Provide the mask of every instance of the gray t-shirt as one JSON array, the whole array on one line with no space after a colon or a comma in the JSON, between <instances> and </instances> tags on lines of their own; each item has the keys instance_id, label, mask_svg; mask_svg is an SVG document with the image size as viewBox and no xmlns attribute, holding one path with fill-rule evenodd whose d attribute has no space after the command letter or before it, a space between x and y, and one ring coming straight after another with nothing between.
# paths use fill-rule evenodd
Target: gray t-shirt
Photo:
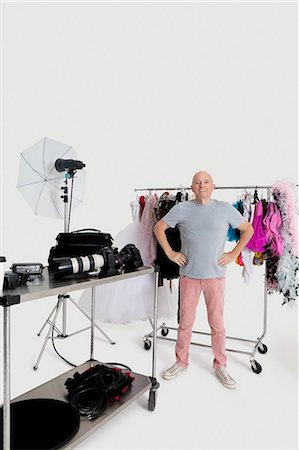
<instances>
[{"instance_id":1,"label":"gray t-shirt","mask_svg":"<svg viewBox=\"0 0 299 450\"><path fill-rule=\"evenodd\" d=\"M178 225L180 232L182 246L180 251L187 257L188 263L184 266L180 267L180 274L191 278L202 279L209 279L213 278L224 277L226 272L226 268L219 265L217 261L223 253L229 227L236 228L245 220L238 210L227 202L211 199L207 205L201 205L195 200L182 202L173 207L162 219L165 222L171 227Z\"/></svg>"}]
</instances>

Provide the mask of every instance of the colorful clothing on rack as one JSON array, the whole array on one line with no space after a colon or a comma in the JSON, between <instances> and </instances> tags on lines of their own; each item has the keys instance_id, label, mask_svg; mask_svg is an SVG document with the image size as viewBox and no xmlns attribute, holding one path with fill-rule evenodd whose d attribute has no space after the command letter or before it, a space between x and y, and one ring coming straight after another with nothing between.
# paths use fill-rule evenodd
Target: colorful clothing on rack
<instances>
[{"instance_id":1,"label":"colorful clothing on rack","mask_svg":"<svg viewBox=\"0 0 299 450\"><path fill-rule=\"evenodd\" d=\"M276 203L272 202L268 202L267 212L263 220L263 224L266 234L267 243L266 250L269 250L273 256L274 255L281 256L283 251L282 226L282 221L281 214Z\"/></svg>"},{"instance_id":2,"label":"colorful clothing on rack","mask_svg":"<svg viewBox=\"0 0 299 450\"><path fill-rule=\"evenodd\" d=\"M227 236L227 240L230 241L238 241L240 238L240 230L231 226L230 225L228 231ZM237 202L233 203L234 204L231 206L235 207L243 216L244 210L243 204L242 200L238 200Z\"/></svg>"},{"instance_id":3,"label":"colorful clothing on rack","mask_svg":"<svg viewBox=\"0 0 299 450\"><path fill-rule=\"evenodd\" d=\"M282 225L281 232L283 243L283 248L280 256L275 256L270 248L267 258L267 270L266 277L268 292L270 293L277 291L283 294L283 304L296 299L298 295L298 284L297 273L299 268L298 251L298 231L297 202L296 187L288 180L283 180L275 183L272 187L272 194L275 202L281 213ZM278 248L279 252L282 249Z\"/></svg>"},{"instance_id":4,"label":"colorful clothing on rack","mask_svg":"<svg viewBox=\"0 0 299 450\"><path fill-rule=\"evenodd\" d=\"M250 240L247 244L246 247L252 251L257 252L264 252L267 242L266 232L264 228L263 222L265 211L265 201L261 200L257 204L255 210L252 225L254 229L254 233Z\"/></svg>"}]
</instances>

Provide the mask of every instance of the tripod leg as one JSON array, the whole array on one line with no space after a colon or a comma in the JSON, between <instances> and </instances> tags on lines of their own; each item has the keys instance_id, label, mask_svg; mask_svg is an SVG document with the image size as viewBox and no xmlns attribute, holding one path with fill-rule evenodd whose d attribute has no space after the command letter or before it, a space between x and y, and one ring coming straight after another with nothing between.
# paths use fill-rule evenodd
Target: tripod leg
<instances>
[{"instance_id":1,"label":"tripod leg","mask_svg":"<svg viewBox=\"0 0 299 450\"><path fill-rule=\"evenodd\" d=\"M48 323L50 322L50 319L54 312L57 306L57 303L52 310L50 314L43 325L39 332L38 331L37 335L40 336L43 330L47 324Z\"/></svg>"},{"instance_id":2,"label":"tripod leg","mask_svg":"<svg viewBox=\"0 0 299 450\"><path fill-rule=\"evenodd\" d=\"M91 316L86 313L72 298L73 297L69 297L69 298L72 302L89 321L91 322ZM110 344L115 344L115 341L114 341L103 331L101 327L99 327L95 322L94 325L103 336L108 340Z\"/></svg>"},{"instance_id":3,"label":"tripod leg","mask_svg":"<svg viewBox=\"0 0 299 450\"><path fill-rule=\"evenodd\" d=\"M41 350L35 365L34 366L34 370L37 370L41 359L45 349L51 333L54 328L55 324L59 311L61 307L61 299L59 299L56 305L56 311L55 311L52 324L49 327L49 329L44 341L44 343Z\"/></svg>"},{"instance_id":4,"label":"tripod leg","mask_svg":"<svg viewBox=\"0 0 299 450\"><path fill-rule=\"evenodd\" d=\"M70 297L68 296L61 295L62 299L62 335L65 336L66 336L66 317L67 305L66 298Z\"/></svg>"}]
</instances>

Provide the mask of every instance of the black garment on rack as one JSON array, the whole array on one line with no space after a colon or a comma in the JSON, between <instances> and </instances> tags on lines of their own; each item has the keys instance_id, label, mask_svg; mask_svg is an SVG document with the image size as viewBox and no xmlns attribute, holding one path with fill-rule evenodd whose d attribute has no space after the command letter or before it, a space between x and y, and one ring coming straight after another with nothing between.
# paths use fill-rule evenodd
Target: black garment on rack
<instances>
[{"instance_id":1,"label":"black garment on rack","mask_svg":"<svg viewBox=\"0 0 299 450\"><path fill-rule=\"evenodd\" d=\"M159 243L157 243L157 256L155 262L160 268L159 277L159 286L163 286L163 278L170 280L179 277L179 266L175 263L170 260L166 255L164 251ZM177 226L174 228L167 228L165 232L169 244L174 251L178 252L181 248L181 244L180 233Z\"/></svg>"},{"instance_id":2,"label":"black garment on rack","mask_svg":"<svg viewBox=\"0 0 299 450\"><path fill-rule=\"evenodd\" d=\"M157 256L155 262L160 267L159 278L159 286L163 286L163 279L167 279L170 280L179 277L179 266L175 263L169 260L161 246L157 241ZM156 211L156 217L161 219L171 210L173 206L182 201L183 193L181 192L177 192L176 196L169 195L169 193L164 193L159 199ZM181 244L180 233L177 226L173 228L167 228L165 232L168 242L172 249L177 252L181 250Z\"/></svg>"},{"instance_id":3,"label":"black garment on rack","mask_svg":"<svg viewBox=\"0 0 299 450\"><path fill-rule=\"evenodd\" d=\"M263 219L264 219L267 213L268 204L266 200L264 199L262 199L261 202L262 202L263 214Z\"/></svg>"}]
</instances>

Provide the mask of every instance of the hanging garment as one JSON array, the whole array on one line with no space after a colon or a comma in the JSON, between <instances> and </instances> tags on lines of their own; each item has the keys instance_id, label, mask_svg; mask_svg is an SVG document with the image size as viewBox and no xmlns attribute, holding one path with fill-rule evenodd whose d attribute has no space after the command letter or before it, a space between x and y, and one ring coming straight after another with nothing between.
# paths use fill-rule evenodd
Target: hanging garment
<instances>
[{"instance_id":1,"label":"hanging garment","mask_svg":"<svg viewBox=\"0 0 299 450\"><path fill-rule=\"evenodd\" d=\"M244 266L243 259L242 261L242 256L240 253L236 258L235 262L237 265Z\"/></svg>"},{"instance_id":2,"label":"hanging garment","mask_svg":"<svg viewBox=\"0 0 299 450\"><path fill-rule=\"evenodd\" d=\"M230 241L238 241L240 238L240 230L237 229L230 226L229 227L227 235L227 240ZM241 200L236 201L238 202L233 203L232 207L233 206L234 207L243 215L244 209L243 204Z\"/></svg>"},{"instance_id":3,"label":"hanging garment","mask_svg":"<svg viewBox=\"0 0 299 450\"><path fill-rule=\"evenodd\" d=\"M168 279L168 280L180 277L179 276L179 265L170 260L166 255L164 251L159 243L157 243L157 257L154 263L160 267L159 278L159 286L163 286L163 279ZM180 233L178 227L170 228L166 229L165 233L170 246L174 251L179 252L181 247Z\"/></svg>"},{"instance_id":4,"label":"hanging garment","mask_svg":"<svg viewBox=\"0 0 299 450\"><path fill-rule=\"evenodd\" d=\"M158 198L156 194L148 196L140 221L140 234L141 238L140 240L139 249L144 265L151 265L154 263L156 256L156 248L157 242L155 236L153 232L153 228L155 224L154 213L154 207Z\"/></svg>"},{"instance_id":5,"label":"hanging garment","mask_svg":"<svg viewBox=\"0 0 299 450\"><path fill-rule=\"evenodd\" d=\"M138 215L140 215L140 205L138 201L136 200L134 200L130 202L131 211L132 215L133 222L137 221L138 219Z\"/></svg>"},{"instance_id":6,"label":"hanging garment","mask_svg":"<svg viewBox=\"0 0 299 450\"><path fill-rule=\"evenodd\" d=\"M139 197L140 213L140 220L142 215L145 205L146 201L146 197L145 196L141 196Z\"/></svg>"},{"instance_id":7,"label":"hanging garment","mask_svg":"<svg viewBox=\"0 0 299 450\"><path fill-rule=\"evenodd\" d=\"M259 266L263 264L264 262L264 253L262 252L255 252L253 259L253 265L255 265Z\"/></svg>"},{"instance_id":8,"label":"hanging garment","mask_svg":"<svg viewBox=\"0 0 299 450\"><path fill-rule=\"evenodd\" d=\"M247 248L245 247L241 252L243 265L242 276L244 280L245 283L248 283L253 272L253 266L252 255L251 251Z\"/></svg>"},{"instance_id":9,"label":"hanging garment","mask_svg":"<svg viewBox=\"0 0 299 450\"><path fill-rule=\"evenodd\" d=\"M177 197L173 195L170 195L170 193L166 191L158 198L154 207L154 212L156 221L158 221L163 218L174 205L178 203Z\"/></svg>"},{"instance_id":10,"label":"hanging garment","mask_svg":"<svg viewBox=\"0 0 299 450\"><path fill-rule=\"evenodd\" d=\"M242 198L243 208L243 215L244 219L250 222L251 217L252 213L252 209L251 205L252 197L251 193L250 193L246 191L243 194Z\"/></svg>"},{"instance_id":11,"label":"hanging garment","mask_svg":"<svg viewBox=\"0 0 299 450\"><path fill-rule=\"evenodd\" d=\"M267 212L263 220L264 228L266 232L267 244L266 248L271 251L271 254L274 255L281 256L283 251L282 228L282 220L280 212L275 202L269 202L267 209Z\"/></svg>"},{"instance_id":12,"label":"hanging garment","mask_svg":"<svg viewBox=\"0 0 299 450\"><path fill-rule=\"evenodd\" d=\"M159 277L159 286L163 286L163 279L171 280L179 277L179 266L175 263L170 260L166 255L158 241L157 244L157 256L155 262L160 268ZM179 203L183 200L183 196L181 192L177 192L176 196L168 194L170 192L164 192L160 197L156 203L155 208L155 216L157 221L162 219L175 205ZM180 233L178 227L169 227L165 232L168 242L172 249L177 252L181 250L181 246Z\"/></svg>"},{"instance_id":13,"label":"hanging garment","mask_svg":"<svg viewBox=\"0 0 299 450\"><path fill-rule=\"evenodd\" d=\"M252 225L254 229L254 233L250 240L247 244L246 247L252 251L257 252L261 252L265 251L265 247L267 243L266 233L263 224L264 214L264 210L263 201L259 201L256 205Z\"/></svg>"},{"instance_id":14,"label":"hanging garment","mask_svg":"<svg viewBox=\"0 0 299 450\"><path fill-rule=\"evenodd\" d=\"M289 249L293 255L298 256L298 206L297 193L296 188L294 184L288 180L283 180L275 183L272 187L272 193L274 200L278 207L281 213L283 224L283 230L288 233L289 237L287 239L287 245ZM285 236L284 237L284 243L285 241Z\"/></svg>"},{"instance_id":15,"label":"hanging garment","mask_svg":"<svg viewBox=\"0 0 299 450\"><path fill-rule=\"evenodd\" d=\"M298 286L297 273L299 268L298 249L298 232L297 203L296 189L293 183L287 180L283 180L275 183L272 187L272 195L280 211L282 220L282 228L283 250L281 256L277 258L269 252L268 262L270 267L266 275L267 286L269 294L275 290L283 294L283 304L296 299L298 295Z\"/></svg>"},{"instance_id":16,"label":"hanging garment","mask_svg":"<svg viewBox=\"0 0 299 450\"><path fill-rule=\"evenodd\" d=\"M179 285L179 280L177 279L165 280L164 278L163 285L158 287L158 317L162 319L169 319L176 316L178 307Z\"/></svg>"}]
</instances>

